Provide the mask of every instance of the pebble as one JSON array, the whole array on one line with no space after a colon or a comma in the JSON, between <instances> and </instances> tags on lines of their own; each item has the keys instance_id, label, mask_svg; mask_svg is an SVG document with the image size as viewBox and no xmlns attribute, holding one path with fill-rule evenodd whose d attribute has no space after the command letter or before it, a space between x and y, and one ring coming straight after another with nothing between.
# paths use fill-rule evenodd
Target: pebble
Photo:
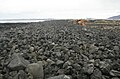
<instances>
[{"instance_id":1,"label":"pebble","mask_svg":"<svg viewBox=\"0 0 120 79\"><path fill-rule=\"evenodd\" d=\"M34 47L30 47L29 49L31 53L32 52L34 51Z\"/></svg>"}]
</instances>

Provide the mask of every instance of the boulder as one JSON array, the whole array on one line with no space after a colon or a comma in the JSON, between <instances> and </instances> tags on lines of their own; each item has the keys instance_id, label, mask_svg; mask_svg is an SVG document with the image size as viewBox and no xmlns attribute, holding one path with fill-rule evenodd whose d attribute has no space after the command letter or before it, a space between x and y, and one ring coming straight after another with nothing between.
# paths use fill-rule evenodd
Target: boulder
<instances>
[{"instance_id":1,"label":"boulder","mask_svg":"<svg viewBox=\"0 0 120 79\"><path fill-rule=\"evenodd\" d=\"M43 69L43 65L41 61L36 62L38 63L33 63L28 65L27 68L28 73L30 73L32 75L33 79L43 79L44 75Z\"/></svg>"},{"instance_id":2,"label":"boulder","mask_svg":"<svg viewBox=\"0 0 120 79\"><path fill-rule=\"evenodd\" d=\"M29 61L25 60L20 54L16 53L15 52L12 56L12 59L8 65L8 69L9 68L12 70L22 70L26 68L29 63Z\"/></svg>"}]
</instances>

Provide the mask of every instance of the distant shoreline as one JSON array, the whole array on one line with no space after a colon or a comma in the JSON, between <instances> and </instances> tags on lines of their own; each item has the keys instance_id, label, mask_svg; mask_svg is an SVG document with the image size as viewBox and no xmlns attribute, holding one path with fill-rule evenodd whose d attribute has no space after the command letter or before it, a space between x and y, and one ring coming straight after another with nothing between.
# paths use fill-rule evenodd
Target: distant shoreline
<instances>
[{"instance_id":1,"label":"distant shoreline","mask_svg":"<svg viewBox=\"0 0 120 79\"><path fill-rule=\"evenodd\" d=\"M46 19L0 19L0 23L23 23L36 22L42 22L48 20Z\"/></svg>"}]
</instances>

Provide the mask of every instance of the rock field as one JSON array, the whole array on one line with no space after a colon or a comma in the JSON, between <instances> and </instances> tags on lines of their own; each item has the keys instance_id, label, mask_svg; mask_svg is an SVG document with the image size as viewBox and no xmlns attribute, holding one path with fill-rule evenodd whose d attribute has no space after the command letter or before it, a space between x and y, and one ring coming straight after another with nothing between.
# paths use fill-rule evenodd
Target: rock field
<instances>
[{"instance_id":1,"label":"rock field","mask_svg":"<svg viewBox=\"0 0 120 79\"><path fill-rule=\"evenodd\" d=\"M99 26L95 25L88 25L85 27L73 24L70 21L66 20L51 20L53 21L48 21L32 23L13 23L0 24L0 79L120 79L120 26L107 26L103 25Z\"/></svg>"}]
</instances>

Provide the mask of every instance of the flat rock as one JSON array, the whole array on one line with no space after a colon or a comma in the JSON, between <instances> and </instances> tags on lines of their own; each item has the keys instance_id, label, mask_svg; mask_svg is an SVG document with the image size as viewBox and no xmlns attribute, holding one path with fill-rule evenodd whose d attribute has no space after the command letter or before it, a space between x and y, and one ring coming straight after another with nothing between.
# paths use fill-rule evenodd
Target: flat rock
<instances>
[{"instance_id":1,"label":"flat rock","mask_svg":"<svg viewBox=\"0 0 120 79\"><path fill-rule=\"evenodd\" d=\"M12 70L22 70L26 68L29 63L29 61L25 60L20 54L16 53L15 52L12 56L12 59L8 65L8 69L9 68Z\"/></svg>"},{"instance_id":2,"label":"flat rock","mask_svg":"<svg viewBox=\"0 0 120 79\"><path fill-rule=\"evenodd\" d=\"M33 63L28 65L27 68L28 73L30 73L33 77L33 79L43 79L44 75L43 69L43 65L41 61L36 62L38 63Z\"/></svg>"}]
</instances>

